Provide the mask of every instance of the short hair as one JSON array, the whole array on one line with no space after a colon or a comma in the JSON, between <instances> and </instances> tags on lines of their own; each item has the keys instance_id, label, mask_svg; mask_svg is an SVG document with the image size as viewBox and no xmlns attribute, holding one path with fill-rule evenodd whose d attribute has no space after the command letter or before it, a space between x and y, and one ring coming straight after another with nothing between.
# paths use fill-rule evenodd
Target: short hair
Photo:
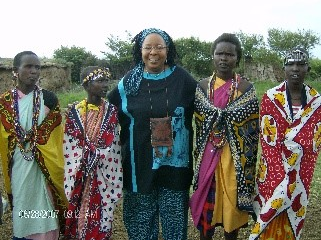
<instances>
[{"instance_id":1,"label":"short hair","mask_svg":"<svg viewBox=\"0 0 321 240\"><path fill-rule=\"evenodd\" d=\"M21 60L23 56L28 55L33 55L37 57L38 57L34 52L30 51L24 51L19 53L14 57L13 62L13 68L19 68L21 64Z\"/></svg>"},{"instance_id":2,"label":"short hair","mask_svg":"<svg viewBox=\"0 0 321 240\"><path fill-rule=\"evenodd\" d=\"M214 54L214 52L218 44L219 43L224 42L228 42L236 46L237 58L237 66L238 66L242 56L242 49L241 44L239 40L235 34L229 33L224 33L218 37L213 43L211 49L211 53Z\"/></svg>"}]
</instances>

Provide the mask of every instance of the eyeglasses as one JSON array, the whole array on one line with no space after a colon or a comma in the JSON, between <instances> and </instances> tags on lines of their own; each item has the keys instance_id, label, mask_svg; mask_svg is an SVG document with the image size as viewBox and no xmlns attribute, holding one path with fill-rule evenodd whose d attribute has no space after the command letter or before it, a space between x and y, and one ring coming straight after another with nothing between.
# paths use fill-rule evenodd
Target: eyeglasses
<instances>
[{"instance_id":1,"label":"eyeglasses","mask_svg":"<svg viewBox=\"0 0 321 240\"><path fill-rule=\"evenodd\" d=\"M144 50L148 52L151 52L153 49L157 51L158 52L162 52L162 50L167 48L167 46L159 45L155 46L145 46L140 49Z\"/></svg>"}]
</instances>

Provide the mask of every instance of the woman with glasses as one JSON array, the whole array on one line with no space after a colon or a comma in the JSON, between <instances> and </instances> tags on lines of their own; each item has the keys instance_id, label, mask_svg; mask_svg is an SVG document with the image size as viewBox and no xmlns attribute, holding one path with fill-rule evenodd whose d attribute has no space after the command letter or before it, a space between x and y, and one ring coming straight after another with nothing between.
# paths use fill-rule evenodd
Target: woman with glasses
<instances>
[{"instance_id":1,"label":"woman with glasses","mask_svg":"<svg viewBox=\"0 0 321 240\"><path fill-rule=\"evenodd\" d=\"M135 67L122 78L118 85L108 96L110 101L117 106L121 128L121 138L124 174L124 189L123 218L130 240L152 239L157 240L159 232L159 220L162 228L162 235L165 240L178 240L187 239L188 208L189 192L193 174L192 151L192 142L193 138L192 121L194 106L194 97L197 83L189 73L174 63L177 55L175 46L171 38L166 32L159 29L151 28L142 31L133 38L133 56Z\"/></svg>"},{"instance_id":2,"label":"woman with glasses","mask_svg":"<svg viewBox=\"0 0 321 240\"><path fill-rule=\"evenodd\" d=\"M95 66L89 66L84 69L81 74L82 84L87 93L87 98L78 103L73 104L66 115L64 140L65 172L65 190L69 203L68 209L65 213L66 221L66 228L65 235L67 239L86 239L104 240L111 239L113 216L116 205L122 194L122 167L120 151L117 111L116 107L105 100L111 75L109 69Z\"/></svg>"}]
</instances>

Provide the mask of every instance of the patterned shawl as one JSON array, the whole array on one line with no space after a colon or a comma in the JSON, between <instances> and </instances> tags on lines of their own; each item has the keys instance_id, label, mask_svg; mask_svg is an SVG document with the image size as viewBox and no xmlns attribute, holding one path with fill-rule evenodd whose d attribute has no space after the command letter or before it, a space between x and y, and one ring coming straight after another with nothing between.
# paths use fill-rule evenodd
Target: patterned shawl
<instances>
[{"instance_id":1,"label":"patterned shawl","mask_svg":"<svg viewBox=\"0 0 321 240\"><path fill-rule=\"evenodd\" d=\"M70 238L85 239L109 239L112 233L112 229L113 215L116 204L122 196L123 176L120 152L120 146L117 113L115 106L104 101L99 111L103 111L101 121L95 122L97 118L88 118L87 124L84 124L84 114L90 116L91 111L95 111L90 105L82 104L86 101L83 101L78 104L73 105L66 115L64 142L65 170L65 191L69 202L69 206L67 214L66 229L65 235ZM89 134L92 129L87 129L85 136L84 132L85 126L99 129L98 134L93 137L90 141ZM87 112L83 106L89 107Z\"/></svg>"},{"instance_id":2,"label":"patterned shawl","mask_svg":"<svg viewBox=\"0 0 321 240\"><path fill-rule=\"evenodd\" d=\"M267 91L262 100L260 114L260 138L262 149L262 154L257 175L255 188L257 194L254 200L254 209L257 216L257 221L252 231L250 239L256 239L259 235L272 220L282 212L286 211L289 220L296 239L299 239L305 218L310 186L316 162L317 157L321 148L321 99L319 93L314 89L304 84L307 100L307 105L296 114L292 120L289 104L286 93L286 81L279 85Z\"/></svg>"},{"instance_id":3,"label":"patterned shawl","mask_svg":"<svg viewBox=\"0 0 321 240\"><path fill-rule=\"evenodd\" d=\"M237 176L237 193L238 197L237 206L241 210L252 212L252 195L254 188L254 181L253 177L255 172L255 167L257 156L258 134L258 118L259 106L255 90L253 86L243 94L227 105L226 109L221 109L214 107L200 87L198 86L196 93L195 107L196 123L196 146L194 154L196 161L196 169L194 181L194 191L198 186L198 179L200 166L201 162L209 136L214 126L226 129L227 140L230 146Z\"/></svg>"},{"instance_id":4,"label":"patterned shawl","mask_svg":"<svg viewBox=\"0 0 321 240\"><path fill-rule=\"evenodd\" d=\"M59 104L53 109L51 110L41 124L37 128L38 135L35 156L35 160L44 175L51 190L55 209L59 211L58 217L59 217L61 231L64 228L65 223L64 214L68 202L64 193L63 185L64 163L62 149L63 130L61 125L62 119ZM11 170L14 152L18 140L14 125L13 112L13 98L12 91L7 91L0 98L0 147L1 145L0 151L2 163L5 187L5 188L10 200L12 200L11 183Z\"/></svg>"}]
</instances>

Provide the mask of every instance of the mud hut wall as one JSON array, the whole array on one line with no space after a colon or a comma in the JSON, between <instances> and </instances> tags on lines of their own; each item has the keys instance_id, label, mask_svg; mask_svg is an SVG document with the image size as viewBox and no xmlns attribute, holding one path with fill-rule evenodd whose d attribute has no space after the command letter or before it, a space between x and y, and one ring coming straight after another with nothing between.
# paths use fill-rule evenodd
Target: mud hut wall
<instances>
[{"instance_id":1,"label":"mud hut wall","mask_svg":"<svg viewBox=\"0 0 321 240\"><path fill-rule=\"evenodd\" d=\"M41 75L40 86L46 89L56 92L69 90L71 87L71 71L70 67L65 67L51 66L49 67L42 67Z\"/></svg>"},{"instance_id":2,"label":"mud hut wall","mask_svg":"<svg viewBox=\"0 0 321 240\"><path fill-rule=\"evenodd\" d=\"M71 68L68 66L62 66L64 67L52 65L50 66L42 66L41 69L40 81L39 85L44 88L45 88L54 92L69 90L71 87ZM0 94L10 89L14 86L12 79L12 71L11 67L4 67L0 66Z\"/></svg>"},{"instance_id":3,"label":"mud hut wall","mask_svg":"<svg viewBox=\"0 0 321 240\"><path fill-rule=\"evenodd\" d=\"M8 69L0 68L0 94L1 94L6 91L10 89L14 86L12 78L12 73L11 69Z\"/></svg>"}]
</instances>

